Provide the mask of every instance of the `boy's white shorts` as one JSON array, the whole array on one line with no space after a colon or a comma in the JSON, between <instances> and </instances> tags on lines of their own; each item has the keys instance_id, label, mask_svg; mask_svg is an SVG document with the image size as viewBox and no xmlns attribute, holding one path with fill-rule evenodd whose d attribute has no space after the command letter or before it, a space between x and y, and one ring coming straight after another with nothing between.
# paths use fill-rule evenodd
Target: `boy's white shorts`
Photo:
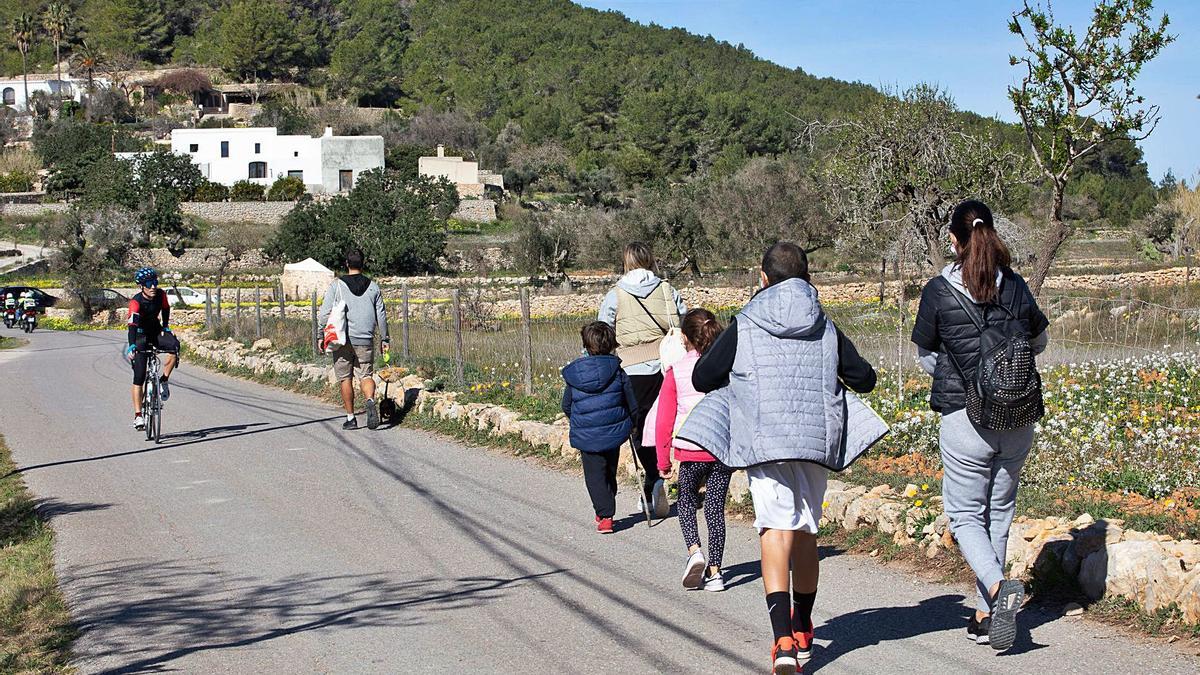
<instances>
[{"instance_id":1,"label":"boy's white shorts","mask_svg":"<svg viewBox=\"0 0 1200 675\"><path fill-rule=\"evenodd\" d=\"M755 515L754 525L760 533L765 529L794 530L817 534L827 482L827 469L811 462L797 461L787 461L762 465L746 469Z\"/></svg>"}]
</instances>

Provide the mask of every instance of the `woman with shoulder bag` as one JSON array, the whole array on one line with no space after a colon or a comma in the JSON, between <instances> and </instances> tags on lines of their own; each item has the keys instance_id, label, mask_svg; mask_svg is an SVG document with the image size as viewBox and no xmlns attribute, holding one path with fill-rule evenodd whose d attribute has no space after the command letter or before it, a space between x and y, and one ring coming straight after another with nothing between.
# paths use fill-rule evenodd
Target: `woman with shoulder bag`
<instances>
[{"instance_id":1,"label":"woman with shoulder bag","mask_svg":"<svg viewBox=\"0 0 1200 675\"><path fill-rule=\"evenodd\" d=\"M1011 255L995 229L992 214L985 204L972 200L957 205L949 223L950 241L957 258L924 287L912 336L921 367L933 377L930 407L942 415L939 440L944 472L942 487L945 511L958 546L976 576L979 595L977 610L968 622L968 638L1002 652L1012 646L1016 633L1016 615L1025 594L1021 581L1004 579L1007 537L1013 519L1020 473L1034 440L1034 422L1043 415L1040 381L1033 358L1047 347L1049 323L1023 279L1011 269Z\"/></svg>"},{"instance_id":2,"label":"woman with shoulder bag","mask_svg":"<svg viewBox=\"0 0 1200 675\"><path fill-rule=\"evenodd\" d=\"M654 273L655 261L649 246L641 242L632 242L625 247L623 256L624 274L601 303L597 319L615 327L618 346L617 353L623 369L630 379L638 406L638 410L631 436L636 441L635 450L646 475L642 498L648 503L655 517L662 518L668 514L669 506L665 487L657 469L657 453L654 444L642 445L643 429L649 412L660 391L663 381L659 352L663 337L679 327L681 317L687 311L679 293Z\"/></svg>"}]
</instances>

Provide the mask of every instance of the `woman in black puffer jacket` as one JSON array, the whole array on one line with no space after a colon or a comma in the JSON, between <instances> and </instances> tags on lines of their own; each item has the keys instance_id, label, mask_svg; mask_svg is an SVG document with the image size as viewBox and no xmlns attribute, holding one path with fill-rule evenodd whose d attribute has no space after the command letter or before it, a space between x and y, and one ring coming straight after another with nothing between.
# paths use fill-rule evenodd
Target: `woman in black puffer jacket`
<instances>
[{"instance_id":1,"label":"woman in black puffer jacket","mask_svg":"<svg viewBox=\"0 0 1200 675\"><path fill-rule=\"evenodd\" d=\"M1015 636L1015 616L1024 592L1020 582L1003 578L1007 539L1013 516L1020 472L1033 443L1034 425L999 432L976 425L967 417L965 385L973 376L979 359L980 331L952 294L951 286L982 310L998 304L1008 308L1028 337L1035 353L1045 350L1048 322L1023 279L1012 270L1009 251L996 232L989 208L979 201L966 201L955 208L949 225L950 239L957 258L924 287L912 336L922 368L933 377L931 408L942 414L939 442L944 472L942 487L945 511L962 554L976 575L979 593L978 609L968 623L968 637L1001 651L1010 647ZM1010 314L994 307L985 314L989 323L1007 319Z\"/></svg>"}]
</instances>

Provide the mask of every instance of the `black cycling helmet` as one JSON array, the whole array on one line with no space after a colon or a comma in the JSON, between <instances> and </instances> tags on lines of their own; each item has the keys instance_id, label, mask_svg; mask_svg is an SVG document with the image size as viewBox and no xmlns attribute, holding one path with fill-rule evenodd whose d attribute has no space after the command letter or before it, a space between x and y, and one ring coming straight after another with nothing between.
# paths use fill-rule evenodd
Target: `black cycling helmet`
<instances>
[{"instance_id":1,"label":"black cycling helmet","mask_svg":"<svg viewBox=\"0 0 1200 675\"><path fill-rule=\"evenodd\" d=\"M158 275L155 269L151 267L143 267L138 269L134 276L135 283L140 286L150 288L158 287Z\"/></svg>"}]
</instances>

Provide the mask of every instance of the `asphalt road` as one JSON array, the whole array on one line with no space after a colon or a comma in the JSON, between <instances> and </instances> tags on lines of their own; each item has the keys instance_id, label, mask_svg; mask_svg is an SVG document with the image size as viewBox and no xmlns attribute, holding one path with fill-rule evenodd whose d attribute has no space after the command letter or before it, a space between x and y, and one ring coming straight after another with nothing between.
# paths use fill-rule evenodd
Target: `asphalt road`
<instances>
[{"instance_id":1,"label":"asphalt road","mask_svg":"<svg viewBox=\"0 0 1200 675\"><path fill-rule=\"evenodd\" d=\"M411 429L342 433L339 412L315 401L184 365L174 379L161 445L150 445L129 427L129 370L120 357L122 332L62 333L40 331L22 348L0 352L0 429L57 533L56 567L82 634L75 647L82 672L292 673L413 672L531 673L766 672L770 632L758 576L755 534L748 526L732 526L726 556L730 590L722 594L686 592L679 587L684 548L674 519L648 530L637 517L623 517L614 536L596 535L582 479ZM1003 656L964 640L967 586L926 583L865 558L826 552L817 607L817 648L808 672L1198 672L1197 659L1093 623L1028 610L1014 653ZM634 512L632 495L621 493L619 516Z\"/></svg>"}]
</instances>

